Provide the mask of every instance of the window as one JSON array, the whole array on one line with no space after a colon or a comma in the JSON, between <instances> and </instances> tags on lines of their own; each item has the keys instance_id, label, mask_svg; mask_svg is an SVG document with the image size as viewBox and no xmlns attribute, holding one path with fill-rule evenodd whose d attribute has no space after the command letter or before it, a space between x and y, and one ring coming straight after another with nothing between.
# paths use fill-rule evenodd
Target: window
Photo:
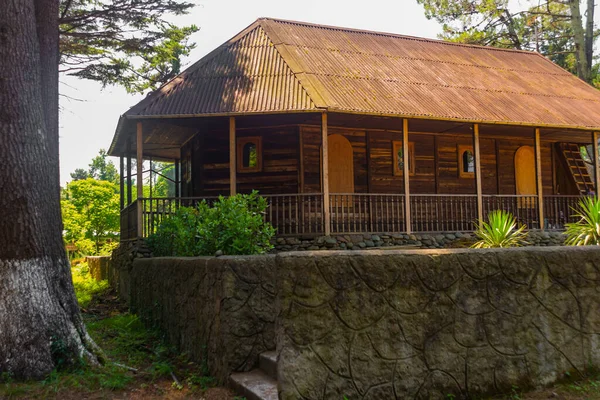
<instances>
[{"instance_id":1,"label":"window","mask_svg":"<svg viewBox=\"0 0 600 400\"><path fill-rule=\"evenodd\" d=\"M237 172L258 172L262 170L262 154L261 137L243 137L237 139Z\"/></svg>"},{"instance_id":2,"label":"window","mask_svg":"<svg viewBox=\"0 0 600 400\"><path fill-rule=\"evenodd\" d=\"M459 169L459 177L464 178L473 178L475 171L475 160L472 146L458 146L458 153L459 161L458 159Z\"/></svg>"},{"instance_id":3,"label":"window","mask_svg":"<svg viewBox=\"0 0 600 400\"><path fill-rule=\"evenodd\" d=\"M403 175L404 162L403 153L403 146L402 141L393 141L393 155L395 159L394 166L394 175L399 176ZM415 171L414 142L409 142L408 145L408 157L407 155L408 163L409 175L414 175Z\"/></svg>"}]
</instances>

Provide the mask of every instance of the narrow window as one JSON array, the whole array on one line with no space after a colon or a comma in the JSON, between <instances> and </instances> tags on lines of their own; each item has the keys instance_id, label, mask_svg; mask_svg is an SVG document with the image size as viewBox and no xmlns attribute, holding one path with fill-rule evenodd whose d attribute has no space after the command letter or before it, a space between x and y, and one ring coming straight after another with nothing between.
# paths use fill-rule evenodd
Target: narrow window
<instances>
[{"instance_id":1,"label":"narrow window","mask_svg":"<svg viewBox=\"0 0 600 400\"><path fill-rule=\"evenodd\" d=\"M237 139L237 168L238 172L258 172L262 170L261 137L244 137Z\"/></svg>"},{"instance_id":2,"label":"narrow window","mask_svg":"<svg viewBox=\"0 0 600 400\"><path fill-rule=\"evenodd\" d=\"M475 160L473 150L471 146L459 146L458 150L459 162L459 176L462 178L473 178L475 171Z\"/></svg>"},{"instance_id":3,"label":"narrow window","mask_svg":"<svg viewBox=\"0 0 600 400\"><path fill-rule=\"evenodd\" d=\"M393 141L394 172L394 175L401 176L403 173L404 166L403 147L402 141ZM415 171L414 143L415 142L408 142L408 150L407 159L408 165L409 175L414 175Z\"/></svg>"}]
</instances>

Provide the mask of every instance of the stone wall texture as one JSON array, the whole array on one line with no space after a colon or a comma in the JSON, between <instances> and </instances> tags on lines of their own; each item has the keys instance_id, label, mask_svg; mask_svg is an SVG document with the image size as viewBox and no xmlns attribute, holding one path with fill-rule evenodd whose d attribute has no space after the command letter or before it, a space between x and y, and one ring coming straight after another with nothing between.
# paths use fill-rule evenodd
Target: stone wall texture
<instances>
[{"instance_id":1,"label":"stone wall texture","mask_svg":"<svg viewBox=\"0 0 600 400\"><path fill-rule=\"evenodd\" d=\"M284 399L331 399L346 396L350 399L445 398L449 394L464 398L479 394L510 391L513 385L524 387L549 384L568 371L573 374L582 373L591 365L600 366L600 250L593 248L563 248L500 250L465 250L394 252L284 254L278 261L278 283L281 314L278 320L277 347L280 352L279 371L280 397Z\"/></svg>"},{"instance_id":2,"label":"stone wall texture","mask_svg":"<svg viewBox=\"0 0 600 400\"><path fill-rule=\"evenodd\" d=\"M517 249L491 250L452 249L422 250L306 251L263 256L176 259L172 258L134 258L125 279L131 308L166 333L170 342L199 362L206 362L212 374L223 383L231 372L250 370L256 366L258 353L276 348L279 353L278 374L280 397L284 399L341 399L446 398L449 393L459 398L508 391L515 385L522 388L549 384L568 373L582 373L591 366L600 367L600 248L531 247Z\"/></svg>"}]
</instances>

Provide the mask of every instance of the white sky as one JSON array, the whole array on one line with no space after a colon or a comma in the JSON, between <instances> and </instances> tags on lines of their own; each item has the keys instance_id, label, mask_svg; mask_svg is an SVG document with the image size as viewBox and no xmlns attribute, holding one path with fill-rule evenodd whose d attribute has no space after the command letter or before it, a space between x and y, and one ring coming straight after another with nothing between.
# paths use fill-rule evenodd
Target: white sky
<instances>
[{"instance_id":1,"label":"white sky","mask_svg":"<svg viewBox=\"0 0 600 400\"><path fill-rule=\"evenodd\" d=\"M196 24L201 30L192 37L197 46L185 63L189 65L232 37L259 17L269 17L295 20L323 24L435 38L440 29L436 22L426 20L421 6L414 0L303 0L299 1L279 0L195 0L198 5L189 15L180 17L174 20L177 24ZM100 84L70 77L61 77L61 93L85 101L74 101L61 97L60 143L61 159L61 180L63 184L70 180L70 173L77 168L85 168L101 148L109 148L119 116L142 99L141 95L128 95L124 90L117 87L107 87L103 91ZM119 159L113 159L117 167Z\"/></svg>"}]
</instances>

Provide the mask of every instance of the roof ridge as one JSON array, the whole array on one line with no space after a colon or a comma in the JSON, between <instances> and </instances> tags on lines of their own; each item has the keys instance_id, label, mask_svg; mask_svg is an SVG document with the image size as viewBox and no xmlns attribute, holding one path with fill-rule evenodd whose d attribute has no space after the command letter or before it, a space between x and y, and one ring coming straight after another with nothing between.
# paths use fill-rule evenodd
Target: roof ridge
<instances>
[{"instance_id":1,"label":"roof ridge","mask_svg":"<svg viewBox=\"0 0 600 400\"><path fill-rule=\"evenodd\" d=\"M256 20L259 21L273 21L271 22L299 25L308 27L342 31L349 32L384 36L403 39L434 43L453 46L479 49L489 51L496 51L518 53L530 55L536 55L540 53L534 51L513 49L487 46L472 44L452 42L441 39L426 38L422 37L386 32L344 27L329 25L312 23L303 21L291 20L267 17L262 17Z\"/></svg>"}]
</instances>

